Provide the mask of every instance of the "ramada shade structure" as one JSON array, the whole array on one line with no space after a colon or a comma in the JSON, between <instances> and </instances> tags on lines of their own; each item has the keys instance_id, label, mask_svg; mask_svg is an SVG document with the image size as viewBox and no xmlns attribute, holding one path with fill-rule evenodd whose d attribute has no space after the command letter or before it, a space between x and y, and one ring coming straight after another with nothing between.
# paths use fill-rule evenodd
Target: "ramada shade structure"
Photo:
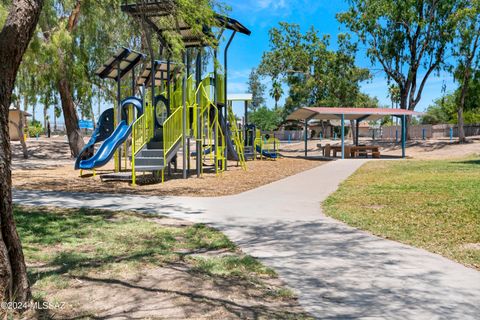
<instances>
[{"instance_id":1,"label":"ramada shade structure","mask_svg":"<svg viewBox=\"0 0 480 320\"><path fill-rule=\"evenodd\" d=\"M350 108L344 107L340 108L336 107L304 107L296 110L287 117L287 120L295 120L304 121L305 125L305 156L307 156L307 122L314 119L319 120L341 120L341 133L342 159L345 159L345 120L352 120L356 121L356 145L358 145L358 135L359 123L362 121L373 121L381 119L387 116L394 116L401 119L401 127L402 157L405 158L406 156L405 150L406 146L406 117L420 115L423 113L403 109L383 108Z\"/></svg>"}]
</instances>

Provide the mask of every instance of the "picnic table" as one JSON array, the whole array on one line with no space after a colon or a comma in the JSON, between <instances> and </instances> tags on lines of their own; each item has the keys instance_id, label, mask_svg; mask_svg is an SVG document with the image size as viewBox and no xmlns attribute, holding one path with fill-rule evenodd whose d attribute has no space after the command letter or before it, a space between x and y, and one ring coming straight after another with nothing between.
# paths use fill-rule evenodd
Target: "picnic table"
<instances>
[{"instance_id":1,"label":"picnic table","mask_svg":"<svg viewBox=\"0 0 480 320\"><path fill-rule=\"evenodd\" d=\"M375 145L369 146L364 145L362 146L355 146L345 145L345 157L347 158L363 156L368 157L369 155L373 158L380 158L380 150L379 152L380 147ZM330 152L332 152L333 157L337 157L337 153L341 153L342 147L338 145L332 145L334 146L327 145L323 147L319 145L317 145L322 151L324 156L330 157Z\"/></svg>"}]
</instances>

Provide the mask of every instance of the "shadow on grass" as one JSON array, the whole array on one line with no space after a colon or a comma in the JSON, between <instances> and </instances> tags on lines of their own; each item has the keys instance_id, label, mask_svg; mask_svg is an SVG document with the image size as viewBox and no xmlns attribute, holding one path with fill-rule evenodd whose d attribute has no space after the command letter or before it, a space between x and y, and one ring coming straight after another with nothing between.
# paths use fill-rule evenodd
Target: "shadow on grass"
<instances>
[{"instance_id":1,"label":"shadow on grass","mask_svg":"<svg viewBox=\"0 0 480 320\"><path fill-rule=\"evenodd\" d=\"M230 255L219 262L229 272L240 265L246 269L245 274L238 274L232 271L230 276L224 273L216 274L216 265L204 267L190 263L190 254L180 249L188 249L194 253L221 250L229 251L232 255L235 251L233 243L221 233L201 224L184 227L169 227L156 224L144 218L151 218L145 214L132 214L118 213L101 210L75 209L26 208L15 206L15 213L19 232L25 247L27 262L37 262L31 256L47 249L48 256L42 265L29 268L29 278L32 285L44 279L52 286L57 280L68 285L68 281L75 279L92 283L99 283L127 289L139 303L119 312L116 304L104 312L106 318L121 316L138 310L142 300L150 294L166 294L173 300L177 297L189 299L192 305L187 308L201 308L206 314L213 309L222 308L231 315L241 319L304 319L309 317L301 313L291 312L289 308L266 305L261 303L239 302L234 299L226 299L222 296L211 295L200 287L193 285L182 288L166 289L158 285L151 286L133 281L114 278L110 276L104 278L91 271L102 270L111 263L150 262L175 271L178 276L178 281L214 281L215 291L230 292L234 287L242 296L251 289L252 283L249 277L250 271L255 272L263 267L258 261L250 257L246 257L234 260ZM120 228L121 233L130 231L134 223L142 232L118 237L119 231L113 228ZM143 223L151 224L159 232L153 233ZM254 301L267 299L261 291ZM119 249L110 249L108 242L113 242ZM166 306L157 302L158 313ZM47 319L51 316L47 310L41 316ZM139 243L131 245L132 239ZM111 233L112 238L103 238ZM91 248L93 242L97 247ZM216 259L214 254L211 259Z\"/></svg>"},{"instance_id":2,"label":"shadow on grass","mask_svg":"<svg viewBox=\"0 0 480 320\"><path fill-rule=\"evenodd\" d=\"M480 159L472 159L472 160L456 161L454 163L468 164L471 165L480 165Z\"/></svg>"}]
</instances>

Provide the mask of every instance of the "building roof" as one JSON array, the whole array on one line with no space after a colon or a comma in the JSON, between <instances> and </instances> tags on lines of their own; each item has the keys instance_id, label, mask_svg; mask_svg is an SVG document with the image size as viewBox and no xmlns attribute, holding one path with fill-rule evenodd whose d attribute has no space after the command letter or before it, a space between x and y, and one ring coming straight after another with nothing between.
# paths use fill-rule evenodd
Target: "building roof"
<instances>
[{"instance_id":1,"label":"building roof","mask_svg":"<svg viewBox=\"0 0 480 320\"><path fill-rule=\"evenodd\" d=\"M31 114L30 113L26 111L22 111L22 110L15 108L13 105L9 107L9 112L12 111L18 111L23 114L25 115L23 116L29 117L33 115Z\"/></svg>"},{"instance_id":2,"label":"building roof","mask_svg":"<svg viewBox=\"0 0 480 320\"><path fill-rule=\"evenodd\" d=\"M253 97L254 96L250 93L242 93L240 94L228 94L228 101L252 101Z\"/></svg>"},{"instance_id":3,"label":"building roof","mask_svg":"<svg viewBox=\"0 0 480 320\"><path fill-rule=\"evenodd\" d=\"M403 109L381 108L364 108L344 107L340 108L336 107L303 107L305 108L300 108L291 113L287 118L287 120L310 120L314 119L321 120L339 120L343 114L345 120L350 120L375 121L383 118L386 116L413 116L422 115L423 113Z\"/></svg>"}]
</instances>

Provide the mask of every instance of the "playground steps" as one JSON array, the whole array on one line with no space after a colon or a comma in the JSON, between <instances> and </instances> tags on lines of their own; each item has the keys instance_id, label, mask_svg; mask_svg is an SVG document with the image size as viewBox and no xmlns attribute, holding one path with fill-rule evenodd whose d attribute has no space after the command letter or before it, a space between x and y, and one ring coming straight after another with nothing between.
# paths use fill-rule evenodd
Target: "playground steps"
<instances>
[{"instance_id":1,"label":"playground steps","mask_svg":"<svg viewBox=\"0 0 480 320\"><path fill-rule=\"evenodd\" d=\"M100 177L102 181L130 181L132 180L132 176L131 172L117 172L119 173L114 173L102 174Z\"/></svg>"},{"instance_id":2,"label":"playground steps","mask_svg":"<svg viewBox=\"0 0 480 320\"><path fill-rule=\"evenodd\" d=\"M181 145L180 140L169 153L167 156L166 162L164 156L164 149L152 149L151 146L157 146L159 142L155 142L147 144L135 157L135 171L141 172L152 171L159 171L164 169L167 165L175 156L180 148Z\"/></svg>"},{"instance_id":3,"label":"playground steps","mask_svg":"<svg viewBox=\"0 0 480 320\"><path fill-rule=\"evenodd\" d=\"M245 160L254 160L254 158L255 154L253 146L245 146L244 149L244 156Z\"/></svg>"}]
</instances>

